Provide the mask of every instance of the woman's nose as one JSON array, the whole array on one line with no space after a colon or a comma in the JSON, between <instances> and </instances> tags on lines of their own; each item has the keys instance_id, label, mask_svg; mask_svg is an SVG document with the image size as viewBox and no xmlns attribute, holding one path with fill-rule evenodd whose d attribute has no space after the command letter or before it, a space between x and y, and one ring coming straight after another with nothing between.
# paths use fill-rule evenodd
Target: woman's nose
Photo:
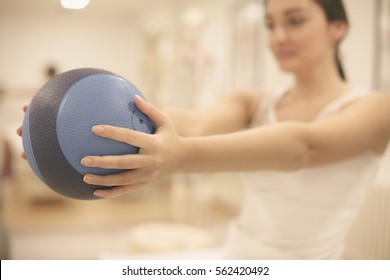
<instances>
[{"instance_id":1,"label":"woman's nose","mask_svg":"<svg viewBox=\"0 0 390 280\"><path fill-rule=\"evenodd\" d=\"M273 42L274 43L278 44L282 44L286 42L288 38L288 36L286 30L281 26L279 26L274 28L271 35L271 39Z\"/></svg>"}]
</instances>

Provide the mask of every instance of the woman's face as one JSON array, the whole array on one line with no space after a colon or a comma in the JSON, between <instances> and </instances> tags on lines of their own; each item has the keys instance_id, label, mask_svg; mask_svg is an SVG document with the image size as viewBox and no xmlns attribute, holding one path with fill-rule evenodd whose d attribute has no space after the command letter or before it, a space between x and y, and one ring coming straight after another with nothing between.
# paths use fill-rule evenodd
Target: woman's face
<instances>
[{"instance_id":1,"label":"woman's face","mask_svg":"<svg viewBox=\"0 0 390 280\"><path fill-rule=\"evenodd\" d=\"M282 70L292 72L311 71L315 65L321 64L326 59L334 59L335 46L337 41L328 21L322 8L313 0L268 0L266 7L266 16L265 20L269 33L269 41L270 47Z\"/></svg>"}]
</instances>

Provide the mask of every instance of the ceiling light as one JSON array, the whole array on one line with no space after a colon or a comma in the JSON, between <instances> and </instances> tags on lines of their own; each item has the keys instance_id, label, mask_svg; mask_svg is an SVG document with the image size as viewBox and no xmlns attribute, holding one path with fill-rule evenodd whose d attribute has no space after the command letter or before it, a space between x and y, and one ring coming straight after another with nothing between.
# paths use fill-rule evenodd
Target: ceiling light
<instances>
[{"instance_id":1,"label":"ceiling light","mask_svg":"<svg viewBox=\"0 0 390 280\"><path fill-rule=\"evenodd\" d=\"M66 8L67 9L82 9L86 7L89 4L90 0L60 0L62 7Z\"/></svg>"}]
</instances>

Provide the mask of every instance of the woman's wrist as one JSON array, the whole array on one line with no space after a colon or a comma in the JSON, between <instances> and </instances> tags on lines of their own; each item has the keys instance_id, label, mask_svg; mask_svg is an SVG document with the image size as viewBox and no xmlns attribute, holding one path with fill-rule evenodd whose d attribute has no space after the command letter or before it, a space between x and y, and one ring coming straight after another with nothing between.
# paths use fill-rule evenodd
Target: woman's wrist
<instances>
[{"instance_id":1,"label":"woman's wrist","mask_svg":"<svg viewBox=\"0 0 390 280\"><path fill-rule=\"evenodd\" d=\"M209 153L210 145L208 145L209 141L206 141L210 138L207 136L202 137L180 137L179 142L180 142L178 150L177 164L175 173L201 173L214 172L210 169L213 164L210 161Z\"/></svg>"},{"instance_id":2,"label":"woman's wrist","mask_svg":"<svg viewBox=\"0 0 390 280\"><path fill-rule=\"evenodd\" d=\"M178 139L178 144L176 148L175 164L173 172L174 174L185 173L189 172L188 167L189 158L191 158L191 138L193 137L185 137L179 136Z\"/></svg>"}]
</instances>

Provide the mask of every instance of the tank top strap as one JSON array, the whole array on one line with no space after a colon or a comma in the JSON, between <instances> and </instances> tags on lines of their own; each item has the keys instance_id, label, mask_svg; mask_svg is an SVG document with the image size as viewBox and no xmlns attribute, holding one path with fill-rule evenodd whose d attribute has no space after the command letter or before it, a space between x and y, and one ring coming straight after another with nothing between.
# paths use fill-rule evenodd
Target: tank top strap
<instances>
[{"instance_id":1,"label":"tank top strap","mask_svg":"<svg viewBox=\"0 0 390 280\"><path fill-rule=\"evenodd\" d=\"M317 116L314 120L320 120L330 115L336 114L337 113L341 110L347 105L358 99L371 93L369 89L361 87L354 87L346 94L335 100L326 106L324 108Z\"/></svg>"},{"instance_id":2,"label":"tank top strap","mask_svg":"<svg viewBox=\"0 0 390 280\"><path fill-rule=\"evenodd\" d=\"M277 104L284 95L288 92L288 88L280 88L279 90L274 92L274 94L267 95L259 107L255 115L251 124L251 127L268 124L273 124L278 122L277 118L275 114L275 108ZM358 99L371 93L371 92L368 88L360 87L355 86L348 92L342 96L333 101L324 107L317 115L314 119L314 121L317 121L327 117L328 116L336 114L341 110L347 105Z\"/></svg>"},{"instance_id":3,"label":"tank top strap","mask_svg":"<svg viewBox=\"0 0 390 280\"><path fill-rule=\"evenodd\" d=\"M276 119L273 112L274 112L274 108L279 101L285 93L286 92L286 88L280 88L280 89L276 91L272 94L269 94L265 96L257 110L253 119L250 126L255 127L261 125L275 123Z\"/></svg>"}]
</instances>

